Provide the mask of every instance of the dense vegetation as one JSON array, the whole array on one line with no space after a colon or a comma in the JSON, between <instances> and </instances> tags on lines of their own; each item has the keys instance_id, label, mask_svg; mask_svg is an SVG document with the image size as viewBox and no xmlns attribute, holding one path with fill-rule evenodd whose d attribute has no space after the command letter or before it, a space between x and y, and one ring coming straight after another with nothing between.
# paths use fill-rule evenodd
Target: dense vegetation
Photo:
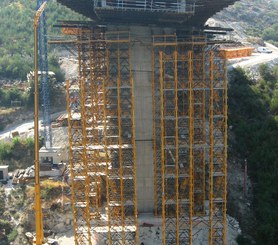
<instances>
[{"instance_id":1,"label":"dense vegetation","mask_svg":"<svg viewBox=\"0 0 278 245\"><path fill-rule=\"evenodd\" d=\"M278 11L278 0L242 0L237 2L226 10L220 12L220 18L224 20L228 20L232 22L236 21L236 22L240 23L246 33L255 37L262 37L266 41L270 42L278 46L278 25L277 21Z\"/></svg>"},{"instance_id":2,"label":"dense vegetation","mask_svg":"<svg viewBox=\"0 0 278 245\"><path fill-rule=\"evenodd\" d=\"M0 201L1 199L0 206L0 245L8 245L13 244L17 245L28 244L26 240L24 229L23 231L21 226L25 225L23 213L26 206L32 208L33 204L27 199L26 190L26 186L22 185L23 186L15 186L11 191L5 191L5 187L0 186ZM33 198L30 200L33 202Z\"/></svg>"},{"instance_id":3,"label":"dense vegetation","mask_svg":"<svg viewBox=\"0 0 278 245\"><path fill-rule=\"evenodd\" d=\"M5 194L4 189L0 187L0 201L1 199L0 206L0 245L9 245L10 243L10 242L14 241L17 235L17 230L12 228L14 227L12 225L10 222L7 218L7 214L5 204Z\"/></svg>"},{"instance_id":4,"label":"dense vegetation","mask_svg":"<svg viewBox=\"0 0 278 245\"><path fill-rule=\"evenodd\" d=\"M6 78L24 80L26 79L26 74L33 68L33 23L36 6L36 0L0 0L0 34L0 80ZM48 36L56 36L60 34L58 29L53 28L52 25L55 24L58 19L80 19L81 17L68 9L56 3L56 0L49 0L46 9ZM56 62L50 62L49 70L59 73L59 69L52 64ZM51 54L55 52L53 48L49 46ZM59 76L57 80L59 81Z\"/></svg>"},{"instance_id":5,"label":"dense vegetation","mask_svg":"<svg viewBox=\"0 0 278 245\"><path fill-rule=\"evenodd\" d=\"M31 138L21 139L17 137L13 139L11 143L7 143L3 141L0 141L0 165L9 165L9 171L13 171L16 169L20 169L28 167L32 165L33 165L34 153L34 142L33 138ZM40 140L40 145L42 145L43 141L43 139Z\"/></svg>"},{"instance_id":6,"label":"dense vegetation","mask_svg":"<svg viewBox=\"0 0 278 245\"><path fill-rule=\"evenodd\" d=\"M242 159L247 158L248 164L249 174L254 185L254 198L253 203L257 222L255 228L253 235L257 243L263 245L269 245L278 244L278 180L278 111L278 66L272 69L265 65L263 65L259 68L261 76L260 81L255 83L243 70L239 69L235 70L233 79L231 79L229 91L229 124L232 125L236 140L232 143L235 151ZM241 244L251 244L243 239Z\"/></svg>"},{"instance_id":7,"label":"dense vegetation","mask_svg":"<svg viewBox=\"0 0 278 245\"><path fill-rule=\"evenodd\" d=\"M28 109L33 108L34 102L34 84L35 83L31 82L30 86L31 87L26 90L21 91L18 87L14 86L10 89L6 89L0 88L0 107L23 106L27 108ZM63 91L61 87L57 86L56 87L55 80L53 80L49 79L49 98L52 104L54 104L60 99L64 92ZM40 104L41 106L42 102L42 96L39 96ZM39 91L41 91L41 84L39 84ZM18 102L18 104L13 105L13 102Z\"/></svg>"}]
</instances>

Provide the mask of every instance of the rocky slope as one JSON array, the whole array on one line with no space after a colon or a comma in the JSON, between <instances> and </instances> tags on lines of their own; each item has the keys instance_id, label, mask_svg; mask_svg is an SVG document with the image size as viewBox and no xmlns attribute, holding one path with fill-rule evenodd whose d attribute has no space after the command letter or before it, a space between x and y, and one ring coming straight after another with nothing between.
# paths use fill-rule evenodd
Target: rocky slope
<instances>
[{"instance_id":1,"label":"rocky slope","mask_svg":"<svg viewBox=\"0 0 278 245\"><path fill-rule=\"evenodd\" d=\"M249 36L260 37L275 44L278 44L278 25L277 21L278 15L278 0L242 0L225 9L213 16L213 18L217 20L222 22L221 25L222 25L234 28L236 32L240 37Z\"/></svg>"}]
</instances>

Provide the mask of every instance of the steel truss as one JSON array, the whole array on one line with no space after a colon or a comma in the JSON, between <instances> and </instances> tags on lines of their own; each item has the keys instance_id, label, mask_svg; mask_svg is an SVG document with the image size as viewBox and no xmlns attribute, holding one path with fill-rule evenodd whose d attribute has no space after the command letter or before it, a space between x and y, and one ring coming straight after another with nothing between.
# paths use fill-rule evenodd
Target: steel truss
<instances>
[{"instance_id":1,"label":"steel truss","mask_svg":"<svg viewBox=\"0 0 278 245\"><path fill-rule=\"evenodd\" d=\"M134 110L133 84L130 61L130 42L128 33L105 33L99 27L93 30L80 29L78 34L79 80L76 84L68 85L68 100L70 154L72 197L74 220L75 244L92 244L105 241L109 244L138 244L136 180Z\"/></svg>"},{"instance_id":2,"label":"steel truss","mask_svg":"<svg viewBox=\"0 0 278 245\"><path fill-rule=\"evenodd\" d=\"M227 149L227 91L226 64L218 55L211 52L204 39L200 38L178 42L175 35L154 36L153 69L154 157L154 168L155 176L154 180L155 196L155 215L162 215L162 244L192 244L202 229L209 229L207 236L208 244L226 244L226 203ZM205 199L209 199L209 220L205 208Z\"/></svg>"},{"instance_id":3,"label":"steel truss","mask_svg":"<svg viewBox=\"0 0 278 245\"><path fill-rule=\"evenodd\" d=\"M51 116L50 96L49 91L49 80L48 73L49 75L48 66L48 60L47 37L46 16L45 11L44 11L39 21L39 33L38 37L39 49L39 53L40 77L41 85L42 107L44 128L44 143L45 147L52 147L52 139ZM37 0L37 4L36 9L38 10L43 3L47 1L45 0Z\"/></svg>"}]
</instances>

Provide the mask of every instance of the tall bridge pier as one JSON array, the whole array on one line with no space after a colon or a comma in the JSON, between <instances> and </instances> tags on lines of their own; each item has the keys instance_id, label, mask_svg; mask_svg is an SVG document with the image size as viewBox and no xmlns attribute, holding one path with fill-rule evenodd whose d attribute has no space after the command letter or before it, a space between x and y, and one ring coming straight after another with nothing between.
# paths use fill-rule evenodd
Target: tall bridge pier
<instances>
[{"instance_id":1,"label":"tall bridge pier","mask_svg":"<svg viewBox=\"0 0 278 245\"><path fill-rule=\"evenodd\" d=\"M67 23L62 24L66 33L76 36L79 64L79 81L68 81L67 90L72 200L74 220L75 244L211 244L226 244L227 131L227 77L226 64L203 31L194 32L180 27L181 19L186 23L194 17L195 3L187 5L182 1L152 1L95 1L93 12L97 22ZM160 20L155 19L151 25L143 23L153 14L162 15ZM145 230L157 233L154 237L146 239ZM130 20L135 23L123 23L119 18L126 13L124 22ZM75 1L61 1L71 7ZM161 24L163 15L167 20Z\"/></svg>"}]
</instances>

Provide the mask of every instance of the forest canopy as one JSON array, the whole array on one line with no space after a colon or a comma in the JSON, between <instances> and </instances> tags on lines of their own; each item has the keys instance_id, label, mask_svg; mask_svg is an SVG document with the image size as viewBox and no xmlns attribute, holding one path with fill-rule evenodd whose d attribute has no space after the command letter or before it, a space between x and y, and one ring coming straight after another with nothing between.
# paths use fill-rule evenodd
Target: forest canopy
<instances>
[{"instance_id":1,"label":"forest canopy","mask_svg":"<svg viewBox=\"0 0 278 245\"><path fill-rule=\"evenodd\" d=\"M1 0L0 3L0 59L0 79L11 79L26 80L26 76L29 71L33 69L33 52L34 40L33 26L34 16L36 9L36 0ZM52 27L58 20L70 19L81 20L85 18L58 4L57 4L55 0L49 0L45 10L47 23L47 33L48 37L54 37L61 34L59 29ZM49 52L51 57L55 52L54 48L48 45ZM55 67L49 67L53 69ZM53 72L59 72L57 70Z\"/></svg>"}]
</instances>

